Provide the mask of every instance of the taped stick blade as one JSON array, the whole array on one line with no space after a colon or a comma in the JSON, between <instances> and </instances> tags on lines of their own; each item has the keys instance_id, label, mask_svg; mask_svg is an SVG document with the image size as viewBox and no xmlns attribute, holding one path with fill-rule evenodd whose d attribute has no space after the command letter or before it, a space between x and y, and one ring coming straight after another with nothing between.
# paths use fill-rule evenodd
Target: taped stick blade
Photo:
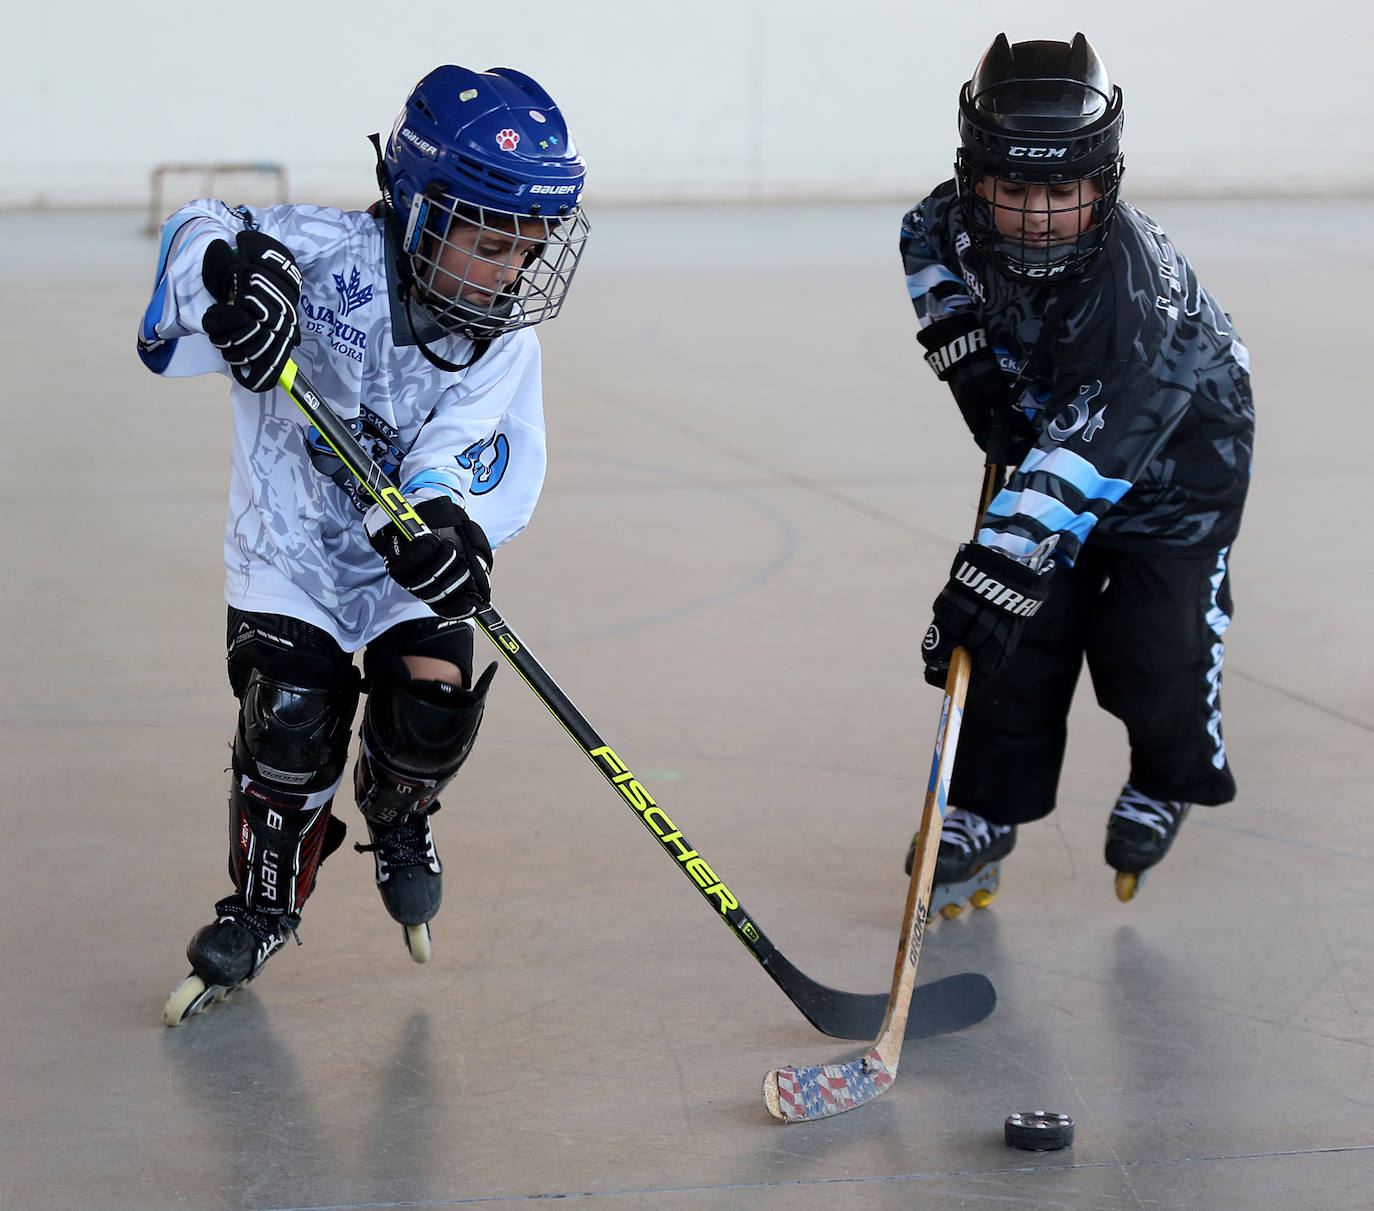
<instances>
[{"instance_id":1,"label":"taped stick blade","mask_svg":"<svg viewBox=\"0 0 1374 1211\"><path fill-rule=\"evenodd\" d=\"M817 1066L790 1066L771 1072L765 1077L763 1089L766 1108L774 1118L790 1123L815 1120L832 1116L870 1102L890 1088L896 1078L897 1060L887 1063L875 1046L846 1061Z\"/></svg>"}]
</instances>

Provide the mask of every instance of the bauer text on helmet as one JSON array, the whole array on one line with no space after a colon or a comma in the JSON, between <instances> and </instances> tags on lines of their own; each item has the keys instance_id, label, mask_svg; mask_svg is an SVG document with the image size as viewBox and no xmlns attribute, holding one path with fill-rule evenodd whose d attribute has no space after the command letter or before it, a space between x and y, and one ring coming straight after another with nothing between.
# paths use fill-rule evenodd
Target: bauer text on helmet
<instances>
[{"instance_id":1,"label":"bauer text on helmet","mask_svg":"<svg viewBox=\"0 0 1374 1211\"><path fill-rule=\"evenodd\" d=\"M480 72L446 65L429 73L415 86L397 118L386 146L384 162L413 280L415 299L446 329L478 341L552 318L562 306L589 231L580 204L586 168L551 97L530 77L507 67Z\"/></svg>"}]
</instances>

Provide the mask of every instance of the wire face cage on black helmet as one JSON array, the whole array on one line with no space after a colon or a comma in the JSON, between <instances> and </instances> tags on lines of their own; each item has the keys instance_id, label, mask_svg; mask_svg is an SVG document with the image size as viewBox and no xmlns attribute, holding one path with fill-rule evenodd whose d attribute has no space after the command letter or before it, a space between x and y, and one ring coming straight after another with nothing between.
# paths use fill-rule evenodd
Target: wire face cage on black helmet
<instances>
[{"instance_id":1,"label":"wire face cage on black helmet","mask_svg":"<svg viewBox=\"0 0 1374 1211\"><path fill-rule=\"evenodd\" d=\"M412 197L402 249L410 257L417 300L444 329L476 339L487 339L553 318L561 307L590 228L581 209L566 215L536 216L513 214L484 207L473 207L444 192L442 185L435 185Z\"/></svg>"},{"instance_id":2,"label":"wire face cage on black helmet","mask_svg":"<svg viewBox=\"0 0 1374 1211\"><path fill-rule=\"evenodd\" d=\"M1081 32L1069 43L1042 41L1011 44L1000 34L961 91L959 113L960 146L954 168L962 215L972 243L1005 274L1030 279L1053 278L1082 270L1103 246L1117 205L1123 164L1120 148L1123 97Z\"/></svg>"}]
</instances>

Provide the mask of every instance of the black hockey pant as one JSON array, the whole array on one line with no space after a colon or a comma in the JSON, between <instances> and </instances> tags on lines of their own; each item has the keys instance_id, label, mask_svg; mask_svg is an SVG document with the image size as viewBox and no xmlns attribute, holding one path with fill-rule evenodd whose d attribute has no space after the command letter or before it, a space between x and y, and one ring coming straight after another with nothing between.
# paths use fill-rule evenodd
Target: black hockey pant
<instances>
[{"instance_id":1,"label":"black hockey pant","mask_svg":"<svg viewBox=\"0 0 1374 1211\"><path fill-rule=\"evenodd\" d=\"M985 686L968 692L948 802L998 823L1015 824L1039 819L1053 811L1067 738L1067 715L1085 656L1099 705L1125 723L1130 749L1129 782L1153 798L1216 805L1233 800L1236 789L1222 742L1220 688L1224 636L1232 610L1227 565L1229 549L1166 555L1098 549L1088 543L1072 569L1057 569L1047 602L1025 628L1012 658Z\"/></svg>"}]
</instances>

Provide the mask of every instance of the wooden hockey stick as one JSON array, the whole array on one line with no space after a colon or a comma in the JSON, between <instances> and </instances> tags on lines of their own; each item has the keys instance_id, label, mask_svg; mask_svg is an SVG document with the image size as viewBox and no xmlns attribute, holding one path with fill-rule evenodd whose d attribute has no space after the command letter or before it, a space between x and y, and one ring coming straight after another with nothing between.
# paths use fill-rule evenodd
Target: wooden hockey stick
<instances>
[{"instance_id":1,"label":"wooden hockey stick","mask_svg":"<svg viewBox=\"0 0 1374 1211\"><path fill-rule=\"evenodd\" d=\"M882 994L856 994L821 985L794 966L776 946L614 750L605 743L497 611L488 604L475 617L498 650L535 693L736 936L793 1003L821 1033L850 1040L871 1037L883 1021L888 999ZM428 530L398 487L361 446L292 360L288 360L279 382L362 486L407 537L418 537ZM993 986L981 973L959 973L908 991L919 1011L910 1023L910 1037L925 1037L966 1028L988 1017L997 1002Z\"/></svg>"},{"instance_id":2,"label":"wooden hockey stick","mask_svg":"<svg viewBox=\"0 0 1374 1211\"><path fill-rule=\"evenodd\" d=\"M957 646L951 657L930 774L903 917L890 995L881 1027L872 1046L851 1057L823 1065L786 1067L768 1072L763 1081L764 1104L771 1116L784 1122L803 1122L832 1116L872 1101L886 1091L895 1081L910 1014L917 967L929 913L935 865L944 817L948 809L948 791L971 669L969 653ZM1000 486L1002 467L990 461L986 464L980 501L979 520Z\"/></svg>"}]
</instances>

